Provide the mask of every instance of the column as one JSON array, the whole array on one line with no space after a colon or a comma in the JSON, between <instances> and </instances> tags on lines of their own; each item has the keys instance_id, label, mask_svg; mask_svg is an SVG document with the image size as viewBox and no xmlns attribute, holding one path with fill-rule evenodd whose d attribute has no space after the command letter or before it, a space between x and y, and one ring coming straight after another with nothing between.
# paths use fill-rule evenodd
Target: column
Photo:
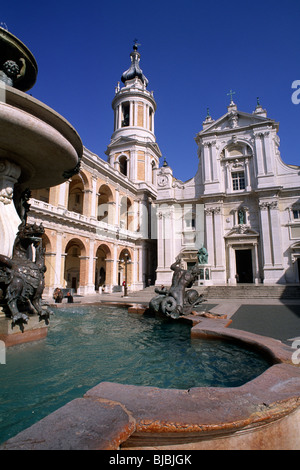
<instances>
[{"instance_id":1,"label":"column","mask_svg":"<svg viewBox=\"0 0 300 470\"><path fill-rule=\"evenodd\" d=\"M142 247L139 247L138 250L138 280L141 285L144 286L143 281L143 273L142 256Z\"/></svg>"},{"instance_id":2,"label":"column","mask_svg":"<svg viewBox=\"0 0 300 470\"><path fill-rule=\"evenodd\" d=\"M225 192L227 193L231 193L231 183L230 166L228 162L225 165Z\"/></svg>"},{"instance_id":3,"label":"column","mask_svg":"<svg viewBox=\"0 0 300 470\"><path fill-rule=\"evenodd\" d=\"M204 184L205 182L209 182L211 181L211 177L210 158L210 147L209 149L210 144L208 143L204 143L204 160L203 164L204 176Z\"/></svg>"},{"instance_id":4,"label":"column","mask_svg":"<svg viewBox=\"0 0 300 470\"><path fill-rule=\"evenodd\" d=\"M249 191L251 190L251 182L250 173L249 164L249 160L247 157L245 160L245 168L246 184L246 190Z\"/></svg>"},{"instance_id":5,"label":"column","mask_svg":"<svg viewBox=\"0 0 300 470\"><path fill-rule=\"evenodd\" d=\"M221 207L218 207L214 209L214 215L213 213L214 221L214 227L215 259L215 266L220 268L221 266L224 270L225 268L225 264L224 255L225 251L224 248L223 227L223 223L222 216Z\"/></svg>"},{"instance_id":6,"label":"column","mask_svg":"<svg viewBox=\"0 0 300 470\"><path fill-rule=\"evenodd\" d=\"M214 236L213 215L213 209L211 208L206 208L204 209L205 217L205 221L206 243L206 248L208 252L208 262L211 266L215 266L216 262L215 261L215 257Z\"/></svg>"},{"instance_id":7,"label":"column","mask_svg":"<svg viewBox=\"0 0 300 470\"><path fill-rule=\"evenodd\" d=\"M266 173L268 174L272 174L274 173L272 153L271 151L270 132L264 132L262 139L263 141L264 150L266 169Z\"/></svg>"},{"instance_id":8,"label":"column","mask_svg":"<svg viewBox=\"0 0 300 470\"><path fill-rule=\"evenodd\" d=\"M91 203L90 212L89 216L94 219L96 220L97 218L97 212L96 214L97 208L97 191L96 193L97 178L96 176L92 176L92 184Z\"/></svg>"},{"instance_id":9,"label":"column","mask_svg":"<svg viewBox=\"0 0 300 470\"><path fill-rule=\"evenodd\" d=\"M162 211L161 211L158 206L157 215L157 249L158 261L157 259L158 264L158 268L161 267L165 267L164 250L164 221L163 223L164 216Z\"/></svg>"},{"instance_id":10,"label":"column","mask_svg":"<svg viewBox=\"0 0 300 470\"><path fill-rule=\"evenodd\" d=\"M270 228L271 234L272 250L273 264L278 268L282 268L282 254L281 231L279 215L278 201L273 201L269 203L269 212Z\"/></svg>"},{"instance_id":11,"label":"column","mask_svg":"<svg viewBox=\"0 0 300 470\"><path fill-rule=\"evenodd\" d=\"M45 256L45 266L47 270L46 269L45 278L45 285L44 294L52 295L55 288L55 271L56 253L47 253L46 251Z\"/></svg>"},{"instance_id":12,"label":"column","mask_svg":"<svg viewBox=\"0 0 300 470\"><path fill-rule=\"evenodd\" d=\"M61 275L62 269L63 267L64 269L64 262L65 258L63 253L62 252L62 244L63 232L57 232L56 237L56 251L55 268L55 272L54 283L55 287L62 287L63 283L63 275Z\"/></svg>"},{"instance_id":13,"label":"column","mask_svg":"<svg viewBox=\"0 0 300 470\"><path fill-rule=\"evenodd\" d=\"M258 244L256 243L254 243L254 248L252 251L252 262L253 268L254 280L255 284L259 284L260 280L259 263L258 248Z\"/></svg>"},{"instance_id":14,"label":"column","mask_svg":"<svg viewBox=\"0 0 300 470\"><path fill-rule=\"evenodd\" d=\"M229 270L229 274L228 283L232 285L235 284L236 284L236 276L235 278L236 272L235 253L235 251L232 246L233 245L229 245L228 248L228 254Z\"/></svg>"},{"instance_id":15,"label":"column","mask_svg":"<svg viewBox=\"0 0 300 470\"><path fill-rule=\"evenodd\" d=\"M105 288L105 292L110 292L110 294L113 290L113 284L114 286L113 279L114 259L107 259L107 257L105 261L106 273Z\"/></svg>"},{"instance_id":16,"label":"column","mask_svg":"<svg viewBox=\"0 0 300 470\"><path fill-rule=\"evenodd\" d=\"M122 126L122 106L123 105L119 104L117 109L118 115L118 128L119 130Z\"/></svg>"},{"instance_id":17,"label":"column","mask_svg":"<svg viewBox=\"0 0 300 470\"><path fill-rule=\"evenodd\" d=\"M60 207L64 209L68 207L68 200L69 190L70 180L68 180L60 185L59 188L58 203L58 207Z\"/></svg>"},{"instance_id":18,"label":"column","mask_svg":"<svg viewBox=\"0 0 300 470\"><path fill-rule=\"evenodd\" d=\"M130 105L129 120L129 126L134 126L134 110L133 101L130 101Z\"/></svg>"},{"instance_id":19,"label":"column","mask_svg":"<svg viewBox=\"0 0 300 470\"><path fill-rule=\"evenodd\" d=\"M88 265L89 257L87 256L79 256L80 264L79 280L78 293L82 295L86 294L87 293L88 275Z\"/></svg>"},{"instance_id":20,"label":"column","mask_svg":"<svg viewBox=\"0 0 300 470\"><path fill-rule=\"evenodd\" d=\"M132 289L135 288L138 283L138 272L137 267L138 269L137 256L137 249L135 248L133 248L133 252L132 267Z\"/></svg>"},{"instance_id":21,"label":"column","mask_svg":"<svg viewBox=\"0 0 300 470\"><path fill-rule=\"evenodd\" d=\"M153 109L151 114L152 124L152 129L153 135L155 133L154 124L154 111Z\"/></svg>"},{"instance_id":22,"label":"column","mask_svg":"<svg viewBox=\"0 0 300 470\"><path fill-rule=\"evenodd\" d=\"M90 239L89 256L87 270L88 268L87 279L87 292L85 293L94 293L95 291L95 286L94 282L95 276L95 262L96 258L94 256L94 251L95 239Z\"/></svg>"},{"instance_id":23,"label":"column","mask_svg":"<svg viewBox=\"0 0 300 470\"><path fill-rule=\"evenodd\" d=\"M119 188L116 188L115 191L115 217L114 224L117 226L119 226L119 217L120 213L119 196Z\"/></svg>"},{"instance_id":24,"label":"column","mask_svg":"<svg viewBox=\"0 0 300 470\"><path fill-rule=\"evenodd\" d=\"M219 180L218 175L218 170L216 154L216 141L212 141L211 143L210 150L210 155L211 169L212 173L211 178L213 181L217 181Z\"/></svg>"},{"instance_id":25,"label":"column","mask_svg":"<svg viewBox=\"0 0 300 470\"><path fill-rule=\"evenodd\" d=\"M114 286L118 285L118 264L117 249L117 245L114 244L113 247L113 259L112 278L112 286Z\"/></svg>"},{"instance_id":26,"label":"column","mask_svg":"<svg viewBox=\"0 0 300 470\"><path fill-rule=\"evenodd\" d=\"M269 267L273 265L271 245L270 235L269 218L269 204L266 202L260 202L259 205L260 212L261 230L261 234L262 242L261 244L263 252L263 258L264 268Z\"/></svg>"},{"instance_id":27,"label":"column","mask_svg":"<svg viewBox=\"0 0 300 470\"><path fill-rule=\"evenodd\" d=\"M261 176L265 175L265 171L264 158L262 143L261 136L262 135L260 132L259 134L255 134L255 140L256 152L256 156L257 174L258 172L257 176Z\"/></svg>"},{"instance_id":28,"label":"column","mask_svg":"<svg viewBox=\"0 0 300 470\"><path fill-rule=\"evenodd\" d=\"M137 120L138 112L138 104L136 101L134 104L134 125L136 128L138 120L138 118Z\"/></svg>"}]
</instances>

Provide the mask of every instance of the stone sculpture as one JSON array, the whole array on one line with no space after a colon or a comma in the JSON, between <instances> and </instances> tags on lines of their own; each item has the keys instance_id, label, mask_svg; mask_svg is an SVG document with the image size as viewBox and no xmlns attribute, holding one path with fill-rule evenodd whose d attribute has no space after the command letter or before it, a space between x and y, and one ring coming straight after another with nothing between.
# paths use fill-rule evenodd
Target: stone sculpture
<instances>
[{"instance_id":1,"label":"stone sculpture","mask_svg":"<svg viewBox=\"0 0 300 470\"><path fill-rule=\"evenodd\" d=\"M17 323L21 325L29 320L27 313L36 314L48 324L49 313L47 309L43 309L42 304L42 295L44 288L44 275L46 270L45 263L45 251L42 246L42 236L44 233L44 229L43 225L31 224L27 223L27 215L30 208L28 201L30 197L30 192L27 188L21 195L17 204L19 215L22 221L18 228L18 232L14 241L12 257L0 255L0 303L6 314L12 318L13 325ZM35 261L32 261L33 247L35 251Z\"/></svg>"},{"instance_id":2,"label":"stone sculpture","mask_svg":"<svg viewBox=\"0 0 300 470\"><path fill-rule=\"evenodd\" d=\"M26 64L25 60L22 56L19 60L21 67L13 60L7 60L3 65L1 70L0 71L0 81L2 81L6 84L13 87L19 79L20 80L25 74L26 68Z\"/></svg>"},{"instance_id":3,"label":"stone sculpture","mask_svg":"<svg viewBox=\"0 0 300 470\"><path fill-rule=\"evenodd\" d=\"M11 258L0 254L0 300L4 307L5 313L12 318L12 323L27 323L29 318L27 313L38 314L41 319L45 319L46 323L49 316L48 311L42 308L41 299L44 287L44 274L46 270L44 259L44 250L42 246L42 237L44 230L43 225L29 224L22 222L16 237L13 249L13 254ZM35 262L31 258L31 248L35 247Z\"/></svg>"},{"instance_id":4,"label":"stone sculpture","mask_svg":"<svg viewBox=\"0 0 300 470\"><path fill-rule=\"evenodd\" d=\"M201 265L203 265L207 264L208 260L208 253L205 247L202 244L202 246L198 251L197 255L198 259L198 263Z\"/></svg>"},{"instance_id":5,"label":"stone sculpture","mask_svg":"<svg viewBox=\"0 0 300 470\"><path fill-rule=\"evenodd\" d=\"M203 294L199 294L195 289L190 289L186 291L186 289L191 287L198 276L200 271L198 265L196 265L190 270L185 270L180 267L181 258L179 256L170 268L174 273L172 279L172 283L169 289L162 288L164 289L155 288L155 291L158 295L151 300L149 304L149 310L154 313L158 313L177 320L180 316L191 314L192 309L204 301Z\"/></svg>"}]
</instances>

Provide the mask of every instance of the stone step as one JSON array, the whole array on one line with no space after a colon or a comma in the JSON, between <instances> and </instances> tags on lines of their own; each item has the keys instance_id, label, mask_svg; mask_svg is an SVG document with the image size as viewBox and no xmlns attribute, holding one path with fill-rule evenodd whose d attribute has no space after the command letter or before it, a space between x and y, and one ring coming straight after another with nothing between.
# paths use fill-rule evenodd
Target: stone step
<instances>
[{"instance_id":1,"label":"stone step","mask_svg":"<svg viewBox=\"0 0 300 470\"><path fill-rule=\"evenodd\" d=\"M258 285L244 284L245 285L227 286L222 285L208 286L193 286L197 291L203 293L206 299L242 299L263 298L286 299L300 299L300 285L272 285L268 286L262 284ZM156 295L155 290L155 286L150 286L140 291L131 293L129 297L141 297L141 294L145 299L145 301L149 300Z\"/></svg>"},{"instance_id":2,"label":"stone step","mask_svg":"<svg viewBox=\"0 0 300 470\"><path fill-rule=\"evenodd\" d=\"M226 299L231 298L235 299L239 298L243 299L260 298L291 299L296 298L300 298L300 286L294 286L283 285L279 286L275 285L270 286L262 285L244 285L240 286L239 285L235 286L209 286L204 289L203 292L206 298L221 298Z\"/></svg>"}]
</instances>

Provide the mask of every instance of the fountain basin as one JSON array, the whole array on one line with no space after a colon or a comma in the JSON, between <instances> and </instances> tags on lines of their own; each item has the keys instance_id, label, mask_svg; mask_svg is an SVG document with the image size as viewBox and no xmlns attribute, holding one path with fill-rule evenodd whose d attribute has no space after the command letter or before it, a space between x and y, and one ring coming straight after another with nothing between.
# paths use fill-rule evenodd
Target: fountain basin
<instances>
[{"instance_id":1,"label":"fountain basin","mask_svg":"<svg viewBox=\"0 0 300 470\"><path fill-rule=\"evenodd\" d=\"M226 339L245 343L261 350L273 360L273 365L256 378L239 387L196 387L185 390L138 386L107 382L102 382L86 392L82 398L75 399L16 436L8 440L0 449L91 449L171 449L175 450L210 449L299 449L300 421L300 369L292 363L293 350L279 341L237 330L226 329L222 320L197 319L197 324L192 330L192 335L224 336Z\"/></svg>"},{"instance_id":2,"label":"fountain basin","mask_svg":"<svg viewBox=\"0 0 300 470\"><path fill-rule=\"evenodd\" d=\"M21 78L15 83L15 87L23 91L28 91L35 84L38 71L38 67L35 59L33 55L29 49L23 43L20 39L15 36L10 32L4 28L0 26L0 42L1 58L2 64L7 60L15 61L19 66L21 57L26 64L24 75L23 73Z\"/></svg>"},{"instance_id":3,"label":"fountain basin","mask_svg":"<svg viewBox=\"0 0 300 470\"><path fill-rule=\"evenodd\" d=\"M63 172L75 168L81 158L83 149L81 139L73 127L63 117L43 103L27 94L6 85L5 90L5 101L0 101L0 139L1 145L0 158L14 162L22 170L18 182L21 188L37 189L59 185L66 180Z\"/></svg>"}]
</instances>

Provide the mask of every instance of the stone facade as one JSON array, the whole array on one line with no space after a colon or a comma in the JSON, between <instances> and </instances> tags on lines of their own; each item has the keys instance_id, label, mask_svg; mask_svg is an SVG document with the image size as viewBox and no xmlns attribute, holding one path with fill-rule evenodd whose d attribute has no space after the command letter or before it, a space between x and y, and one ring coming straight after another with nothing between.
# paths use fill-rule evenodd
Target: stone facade
<instances>
[{"instance_id":1,"label":"stone facade","mask_svg":"<svg viewBox=\"0 0 300 470\"><path fill-rule=\"evenodd\" d=\"M197 251L203 245L207 248L209 255L207 264L204 268L199 284L225 284L248 283L282 284L299 282L300 262L300 184L299 167L285 164L281 159L279 150L278 123L267 117L266 111L258 104L254 112L250 114L239 111L236 105L231 101L226 114L215 121L208 115L195 139L198 146L199 167L196 176L185 183L173 177L172 169L166 164L158 171L157 179L158 187L157 205L158 219L158 255L157 284L170 284L172 274L168 268L177 256L181 256L183 268L188 268L197 262Z\"/></svg>"},{"instance_id":2,"label":"stone facade","mask_svg":"<svg viewBox=\"0 0 300 470\"><path fill-rule=\"evenodd\" d=\"M252 114L240 111L232 100L225 115L215 121L208 115L195 139L198 146L199 167L195 177L185 182L174 177L172 169L166 161L160 166L161 153L154 134L154 121L156 106L153 93L147 90L148 81L139 68L140 57L136 45L131 55L132 66L122 75L123 87L118 83L112 103L114 118L114 129L106 153L108 162L84 148L80 173L61 185L47 190L35 190L31 202L31 220L44 224L46 230L44 244L46 251L46 293L51 293L56 286L71 288L83 295L100 289L109 292L120 290L125 278L130 290L138 290L150 284L169 285L172 278L171 265L180 255L182 267L188 269L197 262L197 252L204 245L208 252L208 260L199 277L199 285L250 283L281 284L298 283L300 279L300 183L299 168L282 162L279 150L278 123L269 118L259 103Z\"/></svg>"},{"instance_id":3,"label":"stone facade","mask_svg":"<svg viewBox=\"0 0 300 470\"><path fill-rule=\"evenodd\" d=\"M42 222L45 228L44 246L46 250L46 294L51 294L56 287L71 288L79 294L87 294L99 289L109 292L120 290L125 280L130 290L138 290L155 281L156 257L156 237L151 237L151 226L148 219L152 204L156 197L156 174L161 154L154 135L154 117L156 106L153 94L146 90L146 82L143 76L136 76L135 72L125 80L122 89L118 83L112 104L114 115L114 131L106 151L108 162L84 148L80 173L59 186L32 192L30 221ZM140 54L135 50L133 54L138 59Z\"/></svg>"}]
</instances>

